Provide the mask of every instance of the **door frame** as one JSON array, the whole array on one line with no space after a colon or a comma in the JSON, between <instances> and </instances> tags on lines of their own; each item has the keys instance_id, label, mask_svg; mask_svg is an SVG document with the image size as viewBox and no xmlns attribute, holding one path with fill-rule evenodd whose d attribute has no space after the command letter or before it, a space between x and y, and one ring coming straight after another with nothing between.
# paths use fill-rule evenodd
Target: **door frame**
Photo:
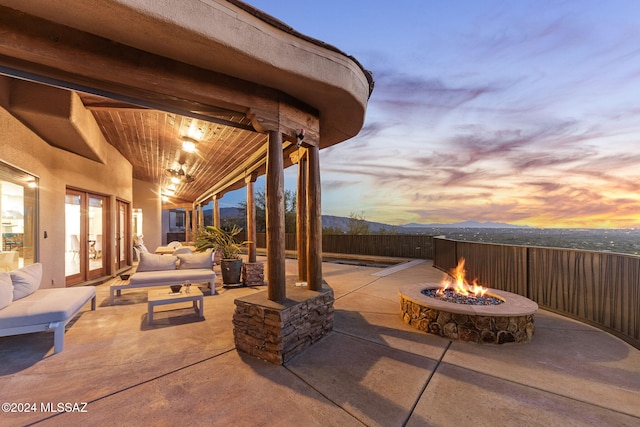
<instances>
[{"instance_id":1,"label":"door frame","mask_svg":"<svg viewBox=\"0 0 640 427\"><path fill-rule=\"evenodd\" d=\"M131 235L132 218L131 203L122 199L116 198L116 211L115 228L115 238L116 268L117 271L130 267L132 264L132 252L130 248L132 248ZM121 223L120 218L120 209L123 205L125 212L124 224ZM121 259L120 255L124 246L124 259Z\"/></svg>"},{"instance_id":2,"label":"door frame","mask_svg":"<svg viewBox=\"0 0 640 427\"><path fill-rule=\"evenodd\" d=\"M108 264L110 258L111 236L111 221L110 196L92 191L67 186L65 193L65 197L68 195L80 196L80 224L79 247L79 255L80 269L79 273L67 276L65 272L65 282L66 286L71 286L86 281L107 275L111 268ZM89 246L89 201L90 197L99 198L103 201L102 212L102 267L92 270L90 269ZM65 239L67 235L67 231L65 229Z\"/></svg>"}]
</instances>

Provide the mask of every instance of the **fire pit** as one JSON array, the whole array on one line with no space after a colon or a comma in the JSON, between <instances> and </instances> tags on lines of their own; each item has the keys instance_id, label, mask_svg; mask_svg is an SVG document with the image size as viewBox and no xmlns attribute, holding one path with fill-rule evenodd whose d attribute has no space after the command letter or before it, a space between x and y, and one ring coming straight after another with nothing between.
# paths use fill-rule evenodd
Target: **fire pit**
<instances>
[{"instance_id":1,"label":"fire pit","mask_svg":"<svg viewBox=\"0 0 640 427\"><path fill-rule=\"evenodd\" d=\"M425 283L412 285L400 290L401 306L401 313L405 322L419 330L438 335L452 339L482 343L502 344L508 342L529 343L534 333L534 314L538 307L536 303L522 296L508 292L479 286L475 280L471 285L465 279L464 258L452 272L453 280L447 275L441 284Z\"/></svg>"}]
</instances>

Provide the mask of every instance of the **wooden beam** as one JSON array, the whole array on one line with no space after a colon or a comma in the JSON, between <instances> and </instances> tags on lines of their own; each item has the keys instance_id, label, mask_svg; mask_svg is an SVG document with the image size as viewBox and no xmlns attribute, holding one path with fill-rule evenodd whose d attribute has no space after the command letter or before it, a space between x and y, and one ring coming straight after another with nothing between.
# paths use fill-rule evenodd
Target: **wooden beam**
<instances>
[{"instance_id":1,"label":"wooden beam","mask_svg":"<svg viewBox=\"0 0 640 427\"><path fill-rule=\"evenodd\" d=\"M287 102L280 102L279 107L280 111L279 116L279 129L284 135L284 139L295 144L300 142L298 136L303 129L304 131L304 137L303 142L307 145L319 146L319 138L320 124L318 112L310 112L302 105L298 105L294 99L288 99Z\"/></svg>"},{"instance_id":2,"label":"wooden beam","mask_svg":"<svg viewBox=\"0 0 640 427\"><path fill-rule=\"evenodd\" d=\"M265 165L267 153L267 143L265 146L253 153L250 157L237 167L226 174L224 179L220 181L203 193L195 202L200 203L210 198L215 194L223 194L224 192L240 188L244 185L244 179L247 173L253 173Z\"/></svg>"},{"instance_id":3,"label":"wooden beam","mask_svg":"<svg viewBox=\"0 0 640 427\"><path fill-rule=\"evenodd\" d=\"M80 97L85 108L92 111L121 111L134 112L138 111L147 112L152 108L144 106L137 105L100 96L83 93L81 93ZM246 130L255 131L254 127L222 118L217 115L243 115L245 113L228 110L221 108L211 107L207 110L199 111L192 111L193 115L197 115L199 119L203 119L207 122L219 124L225 126Z\"/></svg>"},{"instance_id":4,"label":"wooden beam","mask_svg":"<svg viewBox=\"0 0 640 427\"><path fill-rule=\"evenodd\" d=\"M284 140L295 144L299 141L298 136L303 129L305 135L304 140L307 145L319 145L319 131L320 125L318 112L294 99L283 94L279 94L278 109L278 116L274 118L266 108L272 107L270 106L253 105L247 115L251 119L252 126L259 132L263 132L272 130L276 130L281 133Z\"/></svg>"},{"instance_id":5,"label":"wooden beam","mask_svg":"<svg viewBox=\"0 0 640 427\"><path fill-rule=\"evenodd\" d=\"M267 159L266 194L266 217L267 265L268 299L274 301L283 301L286 297L285 232L284 189L284 174L282 150L282 135L276 131L269 131L269 137Z\"/></svg>"},{"instance_id":6,"label":"wooden beam","mask_svg":"<svg viewBox=\"0 0 640 427\"><path fill-rule=\"evenodd\" d=\"M260 105L261 120L278 121L279 92L263 86L139 50L107 39L0 6L0 66L6 73L82 92L106 97L124 102L192 117L207 119L201 112L209 112L221 108L246 114L251 106Z\"/></svg>"}]
</instances>

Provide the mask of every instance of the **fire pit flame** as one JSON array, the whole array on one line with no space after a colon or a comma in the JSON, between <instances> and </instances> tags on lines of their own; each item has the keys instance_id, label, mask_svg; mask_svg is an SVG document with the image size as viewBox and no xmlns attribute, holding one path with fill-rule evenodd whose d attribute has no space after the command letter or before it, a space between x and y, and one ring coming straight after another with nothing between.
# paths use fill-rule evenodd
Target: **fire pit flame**
<instances>
[{"instance_id":1,"label":"fire pit flame","mask_svg":"<svg viewBox=\"0 0 640 427\"><path fill-rule=\"evenodd\" d=\"M464 269L465 259L461 258L457 266L451 272L452 277L445 275L441 282L441 288L436 291L437 296L445 296L445 290L450 289L460 295L471 298L484 296L488 289L477 284L477 279L474 279L470 285L466 279L466 270Z\"/></svg>"}]
</instances>

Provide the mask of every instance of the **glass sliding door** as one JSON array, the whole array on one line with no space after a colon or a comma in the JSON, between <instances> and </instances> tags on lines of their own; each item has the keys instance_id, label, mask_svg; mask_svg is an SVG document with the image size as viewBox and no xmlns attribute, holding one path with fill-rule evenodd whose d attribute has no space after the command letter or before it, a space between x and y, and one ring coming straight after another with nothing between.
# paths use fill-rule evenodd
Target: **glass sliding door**
<instances>
[{"instance_id":1,"label":"glass sliding door","mask_svg":"<svg viewBox=\"0 0 640 427\"><path fill-rule=\"evenodd\" d=\"M108 199L104 196L73 189L68 189L66 194L65 209L65 235L66 239L65 256L65 268L66 284L70 285L105 275L107 270L105 260L108 253L108 238L107 229Z\"/></svg>"}]
</instances>

